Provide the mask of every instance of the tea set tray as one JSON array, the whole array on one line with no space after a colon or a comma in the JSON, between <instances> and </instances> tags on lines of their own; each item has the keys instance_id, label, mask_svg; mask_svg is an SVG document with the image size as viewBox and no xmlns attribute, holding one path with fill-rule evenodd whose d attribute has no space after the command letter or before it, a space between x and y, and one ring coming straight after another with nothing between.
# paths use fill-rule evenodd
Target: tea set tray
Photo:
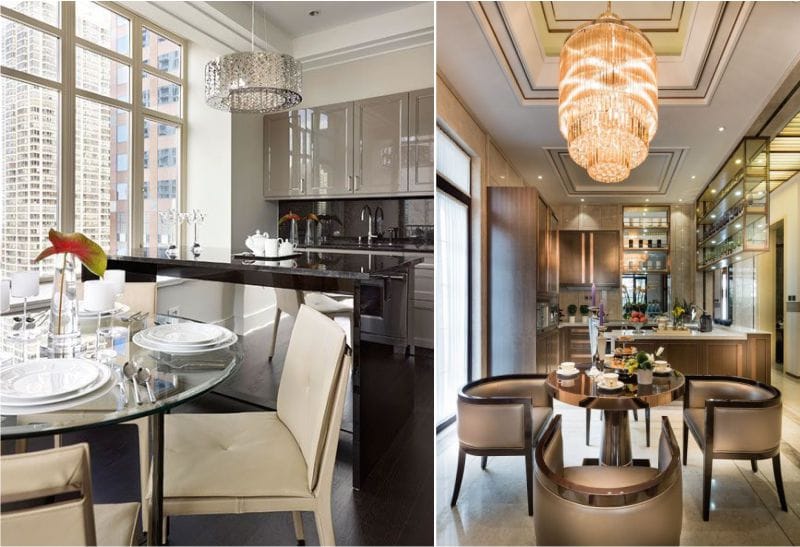
<instances>
[{"instance_id":1,"label":"tea set tray","mask_svg":"<svg viewBox=\"0 0 800 547\"><path fill-rule=\"evenodd\" d=\"M251 253L242 253L234 254L233 258L246 260L251 261L279 261L283 260L292 259L302 256L303 253L299 252L295 252L293 253L284 255L276 256L257 256Z\"/></svg>"}]
</instances>

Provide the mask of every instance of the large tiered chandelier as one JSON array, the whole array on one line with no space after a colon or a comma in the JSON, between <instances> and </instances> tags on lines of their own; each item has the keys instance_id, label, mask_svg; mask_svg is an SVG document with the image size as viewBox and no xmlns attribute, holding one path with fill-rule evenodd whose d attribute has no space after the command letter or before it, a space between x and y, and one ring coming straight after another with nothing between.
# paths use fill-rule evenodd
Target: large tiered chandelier
<instances>
[{"instance_id":1,"label":"large tiered chandelier","mask_svg":"<svg viewBox=\"0 0 800 547\"><path fill-rule=\"evenodd\" d=\"M301 103L302 71L300 62L288 55L264 51L260 52L255 51L254 42L255 7L251 2L251 51L221 56L209 62L205 68L205 92L207 104L214 108L231 112L268 113L285 111Z\"/></svg>"},{"instance_id":2,"label":"large tiered chandelier","mask_svg":"<svg viewBox=\"0 0 800 547\"><path fill-rule=\"evenodd\" d=\"M647 156L650 142L656 133L658 121L657 104L658 97L656 56L650 41L639 29L623 21L611 11L609 1L607 10L596 20L576 28L566 40L560 56L559 105L560 131L567 141L570 156L577 164L586 169L592 179L605 183L623 182L629 175L631 170L641 164Z\"/></svg>"}]
</instances>

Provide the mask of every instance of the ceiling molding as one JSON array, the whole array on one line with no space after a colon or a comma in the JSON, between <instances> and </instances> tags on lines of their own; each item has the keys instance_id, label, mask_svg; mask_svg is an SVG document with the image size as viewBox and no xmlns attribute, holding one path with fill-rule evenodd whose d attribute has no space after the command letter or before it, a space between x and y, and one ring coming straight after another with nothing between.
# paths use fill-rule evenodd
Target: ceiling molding
<instances>
[{"instance_id":1,"label":"ceiling molding","mask_svg":"<svg viewBox=\"0 0 800 547\"><path fill-rule=\"evenodd\" d=\"M585 170L576 164L569 155L566 147L543 147L548 161L556 174L558 180L567 196L631 196L636 195L663 196L668 193L675 176L689 149L684 147L662 148L651 148L647 158L638 168L634 169L627 180L617 184L605 184L591 180Z\"/></svg>"},{"instance_id":2,"label":"ceiling molding","mask_svg":"<svg viewBox=\"0 0 800 547\"><path fill-rule=\"evenodd\" d=\"M681 12L680 24L685 26L685 42L680 55L658 56L659 104L682 105L709 105L753 7L751 2L698 2L690 17ZM546 20L549 2L503 2L486 1L470 3L471 10L521 105L556 104L558 99L558 55L548 55L534 20L543 13ZM570 21L572 29L584 20ZM564 34L563 29L551 31Z\"/></svg>"}]
</instances>

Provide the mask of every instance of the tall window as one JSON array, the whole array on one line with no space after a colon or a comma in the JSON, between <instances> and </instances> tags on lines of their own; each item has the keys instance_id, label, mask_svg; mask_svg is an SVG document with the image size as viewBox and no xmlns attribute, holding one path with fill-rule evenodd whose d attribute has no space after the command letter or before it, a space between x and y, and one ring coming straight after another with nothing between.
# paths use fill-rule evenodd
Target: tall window
<instances>
[{"instance_id":1,"label":"tall window","mask_svg":"<svg viewBox=\"0 0 800 547\"><path fill-rule=\"evenodd\" d=\"M0 6L3 141L4 145L0 201L0 277L17 270L30 268L31 259L44 247L49 228L83 231L111 253L124 253L145 243L147 231L152 229L155 242L159 227L147 221L147 196L143 205L131 201L142 194L149 136L143 130L149 123L166 124L175 129L171 136L170 177L176 179L176 197L170 203L176 207L180 188L181 133L185 84L183 70L184 42L112 3L9 0ZM169 88L169 104L149 109L149 96L157 96L159 86ZM50 262L38 266L44 275L52 273ZM164 38L155 45L149 34ZM68 36L65 29L74 29L74 34ZM167 64L156 62L163 55Z\"/></svg>"},{"instance_id":2,"label":"tall window","mask_svg":"<svg viewBox=\"0 0 800 547\"><path fill-rule=\"evenodd\" d=\"M451 421L455 415L458 390L466 383L469 377L470 353L469 319L470 315L470 231L469 226L471 157L447 135L437 128L437 170L435 252L435 352L437 356L435 391L435 419L437 427L442 427Z\"/></svg>"}]
</instances>

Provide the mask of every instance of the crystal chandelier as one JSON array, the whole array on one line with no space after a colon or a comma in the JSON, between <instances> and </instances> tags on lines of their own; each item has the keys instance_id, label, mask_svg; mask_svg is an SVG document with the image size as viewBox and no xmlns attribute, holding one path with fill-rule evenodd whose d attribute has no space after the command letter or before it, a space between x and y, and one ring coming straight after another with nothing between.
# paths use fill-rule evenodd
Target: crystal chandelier
<instances>
[{"instance_id":1,"label":"crystal chandelier","mask_svg":"<svg viewBox=\"0 0 800 547\"><path fill-rule=\"evenodd\" d=\"M205 71L205 92L207 104L214 108L231 112L250 113L273 113L290 109L301 103L302 74L301 63L289 55L269 52L256 52L254 45L254 25L255 19L254 1L251 5L251 52L235 53L219 57L206 64Z\"/></svg>"},{"instance_id":2,"label":"crystal chandelier","mask_svg":"<svg viewBox=\"0 0 800 547\"><path fill-rule=\"evenodd\" d=\"M658 97L656 56L650 41L639 29L623 21L611 11L609 1L607 9L596 21L577 27L567 39L560 53L559 118L560 131L567 141L570 156L577 164L586 169L592 179L605 183L623 182L629 175L631 170L641 164L647 156L650 142L656 133L658 121L657 103Z\"/></svg>"}]
</instances>

